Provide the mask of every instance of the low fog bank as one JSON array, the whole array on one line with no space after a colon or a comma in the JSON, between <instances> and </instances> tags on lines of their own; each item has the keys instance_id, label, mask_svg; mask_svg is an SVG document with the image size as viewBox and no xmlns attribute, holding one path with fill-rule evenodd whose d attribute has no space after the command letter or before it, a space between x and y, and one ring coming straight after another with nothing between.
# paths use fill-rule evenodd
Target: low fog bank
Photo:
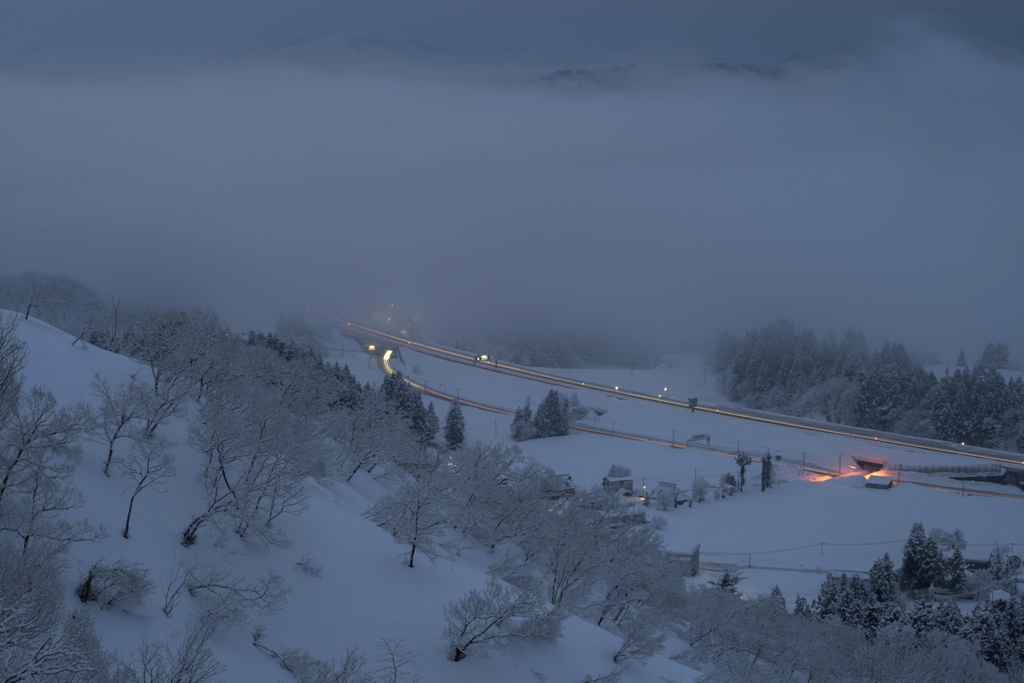
<instances>
[{"instance_id":1,"label":"low fog bank","mask_svg":"<svg viewBox=\"0 0 1024 683\"><path fill-rule=\"evenodd\" d=\"M219 65L79 77L43 77L0 71L5 123L0 132L0 224L5 225L0 273L65 272L102 292L153 305L210 306L239 328L272 326L282 310L308 308L358 318L389 301L421 312L423 329L447 337L493 328L577 330L677 347L702 343L720 330L745 331L782 316L819 334L861 329L875 345L890 339L945 357L1003 340L1019 361L1024 345L1024 321L1020 316L1024 157L1024 67L947 35L912 30L876 46L867 58L839 69L802 71L781 79L698 71L667 86L569 93L524 81L481 85L478 72L469 85L457 72L317 70L288 65Z\"/></svg>"},{"instance_id":2,"label":"low fog bank","mask_svg":"<svg viewBox=\"0 0 1024 683\"><path fill-rule=\"evenodd\" d=\"M433 0L427 3L416 0L177 0L171 4L129 0L0 0L0 66L80 70L99 66L270 59L374 61L382 59L466 66L507 64L575 68L589 64L678 59L682 56L757 58L772 54L865 55L894 37L893 24L911 22L931 30L950 32L984 45L1024 49L1024 6L1015 0L839 0L824 3L817 0L520 0Z\"/></svg>"}]
</instances>

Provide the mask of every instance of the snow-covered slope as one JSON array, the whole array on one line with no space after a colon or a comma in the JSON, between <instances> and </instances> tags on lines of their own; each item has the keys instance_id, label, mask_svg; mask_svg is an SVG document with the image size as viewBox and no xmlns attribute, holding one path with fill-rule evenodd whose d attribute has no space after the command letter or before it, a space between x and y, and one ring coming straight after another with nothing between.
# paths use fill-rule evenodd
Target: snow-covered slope
<instances>
[{"instance_id":1,"label":"snow-covered slope","mask_svg":"<svg viewBox=\"0 0 1024 683\"><path fill-rule=\"evenodd\" d=\"M320 659L334 659L355 646L371 661L378 657L380 638L400 641L416 655L415 667L422 681L576 681L611 670L620 639L578 618L567 621L564 637L555 644L523 645L497 652L489 658L450 662L440 634L443 623L442 608L447 602L485 584L485 558L469 556L405 567L403 549L360 514L382 493L382 485L369 476L358 475L350 485L324 486L308 482L312 496L308 511L281 522L293 544L284 550L221 549L203 536L189 549L180 544L181 532L202 502L196 478L200 458L186 443L186 422L178 417L160 428L162 435L174 440L178 474L166 483L166 492L145 489L136 500L130 539L121 536L129 493L115 473L110 479L101 474L105 446L86 442L74 477L85 498L85 506L69 514L103 524L110 535L98 543L75 543L71 550L72 564L66 575L67 609L82 609L73 592L95 560L115 561L122 558L146 566L157 589L140 605L104 611L91 604L83 607L94 614L105 647L129 656L143 638L160 641L184 626L196 605L187 596L168 618L162 611L165 587L177 563L194 558L217 563L251 579L273 570L282 575L290 591L284 609L216 633L213 650L226 669L220 681L291 681L271 656L252 645L252 632L257 622L263 630L262 646L278 651L301 646ZM61 402L91 399L90 382L96 374L117 383L136 373L143 378L149 370L129 359L80 343L72 346L72 337L33 318L20 323L17 336L27 344L26 386L37 384L50 388ZM643 665L629 665L628 681L693 681L697 673L660 656ZM363 380L377 377L350 348L344 357ZM321 569L318 577L295 564L306 559ZM483 435L479 421L470 430L470 437Z\"/></svg>"},{"instance_id":2,"label":"snow-covered slope","mask_svg":"<svg viewBox=\"0 0 1024 683\"><path fill-rule=\"evenodd\" d=\"M252 646L252 631L259 623L264 647L277 651L300 646L319 658L332 659L354 646L374 660L382 637L397 641L416 654L415 667L423 681L579 681L611 670L619 638L581 620L570 618L558 643L524 644L453 664L440 637L444 604L485 583L488 558L474 552L406 568L403 549L360 514L385 491L386 484L360 473L349 486L307 483L312 497L308 511L280 522L294 544L285 550L223 549L203 534L193 547L180 546L181 531L202 503L197 477L199 457L186 443L186 422L178 417L159 429L173 441L179 471L162 492L144 490L137 500L130 540L120 537L129 495L120 478L102 476L103 446L85 442L75 477L86 501L74 514L104 525L111 534L100 542L74 544L66 577L67 608L82 608L73 593L92 561L125 559L145 565L158 588L140 605L105 611L89 604L106 647L128 655L143 638L162 640L184 626L197 603L187 596L169 618L162 612L164 589L177 564L197 557L253 578L272 570L282 575L290 591L285 608L216 633L212 646L226 668L223 681L287 681L291 678L266 651ZM970 545L965 555L985 557L994 542L1011 545L1018 554L1024 541L1019 522L1024 499L963 496L905 484L888 491L866 490L861 473L821 482L792 467L781 467L779 486L763 493L755 485L730 498L652 513L666 521L663 531L668 549L685 552L700 543L707 570L691 580L701 583L715 578L714 567L733 566L744 569L740 591L756 596L779 584L791 607L797 594L814 597L826 570L866 571L883 552L898 556L912 524L963 530ZM712 448L740 444L744 449L807 454L808 461L831 462L854 454L873 455L894 462L926 462L954 457L907 451L838 437L733 421L581 391L581 404L600 408L588 418L607 427L688 435L710 431ZM572 476L579 486L595 486L613 463L630 467L639 485L669 480L686 489L696 475L716 483L720 474L736 470L731 458L697 448L683 449L576 432L568 437L523 442L523 453ZM26 385L45 385L63 402L92 399L89 384L95 373L116 383L149 370L128 359L85 345L32 318L19 324L18 335L27 345ZM409 353L404 359L403 372L444 390L458 389L465 397L514 408L528 396L537 404L550 387ZM718 399L699 359L686 359L652 370L574 370L574 377L646 391L668 388L669 394L696 394L709 401ZM624 681L693 681L699 674L662 656L643 664L629 663ZM466 409L468 437L508 442L510 418ZM338 344L331 352L362 381L380 382L379 370L350 342L342 357ZM299 562L320 566L319 577L300 568Z\"/></svg>"}]
</instances>

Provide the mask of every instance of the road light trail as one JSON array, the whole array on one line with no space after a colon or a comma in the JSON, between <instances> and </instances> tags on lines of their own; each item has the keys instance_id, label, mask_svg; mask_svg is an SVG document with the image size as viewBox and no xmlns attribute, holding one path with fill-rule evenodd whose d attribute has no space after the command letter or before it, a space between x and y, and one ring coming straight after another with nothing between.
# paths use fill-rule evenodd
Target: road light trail
<instances>
[{"instance_id":1,"label":"road light trail","mask_svg":"<svg viewBox=\"0 0 1024 683\"><path fill-rule=\"evenodd\" d=\"M574 422L569 425L576 431L640 442L668 446L674 449L685 450L690 448L732 459L736 454L724 450L692 444L686 444L663 438L611 429ZM410 386L426 395L450 402L458 400L460 405L502 415L513 416L515 412L504 408L467 400L433 389L403 376L403 378ZM1008 498L1022 500L1024 496L972 489L960 488L907 480L900 484L910 484L940 491L978 496ZM842 475L815 463L797 462L787 458L777 459L783 465L800 469L802 473L807 472L830 477ZM389 375L397 373L390 365L392 350L388 349L378 357L378 364L383 373ZM455 354L467 357L476 358L465 354ZM759 458L754 458L753 462L760 462ZM364 330L370 329L357 326Z\"/></svg>"},{"instance_id":2,"label":"road light trail","mask_svg":"<svg viewBox=\"0 0 1024 683\"><path fill-rule=\"evenodd\" d=\"M602 392L615 397L627 398L760 423L852 438L908 448L986 460L1019 467L1024 465L1022 460L996 454L980 453L974 450L952 448L944 444L914 437L905 437L853 427L837 428L798 418L786 418L743 409L693 405L688 402L578 380L519 366L501 363L494 359L479 361L478 356L408 339L324 313L323 315L348 328L379 338L394 342L400 347L411 348L419 352L446 360L465 364L489 371L533 380L562 387ZM482 409L511 414L507 411L498 411L492 407Z\"/></svg>"}]
</instances>

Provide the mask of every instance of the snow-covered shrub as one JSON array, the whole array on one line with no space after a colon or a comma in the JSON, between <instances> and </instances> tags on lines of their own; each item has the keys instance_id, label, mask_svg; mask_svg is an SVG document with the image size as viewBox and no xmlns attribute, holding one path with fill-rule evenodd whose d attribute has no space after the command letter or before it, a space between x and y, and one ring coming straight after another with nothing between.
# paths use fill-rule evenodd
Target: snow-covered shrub
<instances>
[{"instance_id":1,"label":"snow-covered shrub","mask_svg":"<svg viewBox=\"0 0 1024 683\"><path fill-rule=\"evenodd\" d=\"M710 486L706 480L702 477L696 477L694 480L692 490L692 499L699 503L704 502L710 489Z\"/></svg>"},{"instance_id":2,"label":"snow-covered shrub","mask_svg":"<svg viewBox=\"0 0 1024 683\"><path fill-rule=\"evenodd\" d=\"M441 635L450 645L450 658L457 662L474 653L483 652L490 648L504 646L515 640L528 639L554 640L560 637L564 615L556 610L551 610L535 591L517 589L491 576L483 591L472 590L463 597L448 603L444 609L446 623Z\"/></svg>"},{"instance_id":3,"label":"snow-covered shrub","mask_svg":"<svg viewBox=\"0 0 1024 683\"><path fill-rule=\"evenodd\" d=\"M721 475L719 483L723 496L731 496L736 492L737 484L735 476L731 473L726 473Z\"/></svg>"},{"instance_id":4,"label":"snow-covered shrub","mask_svg":"<svg viewBox=\"0 0 1024 683\"><path fill-rule=\"evenodd\" d=\"M105 609L129 603L139 603L145 597L154 591L155 585L149 578L149 571L139 563L131 563L122 558L111 565L101 562L94 562L76 593L82 602L97 602Z\"/></svg>"},{"instance_id":5,"label":"snow-covered shrub","mask_svg":"<svg viewBox=\"0 0 1024 683\"><path fill-rule=\"evenodd\" d=\"M300 560L296 562L296 566L301 570L308 575L316 578L320 578L322 574L322 567L318 562L308 555L304 555Z\"/></svg>"}]
</instances>

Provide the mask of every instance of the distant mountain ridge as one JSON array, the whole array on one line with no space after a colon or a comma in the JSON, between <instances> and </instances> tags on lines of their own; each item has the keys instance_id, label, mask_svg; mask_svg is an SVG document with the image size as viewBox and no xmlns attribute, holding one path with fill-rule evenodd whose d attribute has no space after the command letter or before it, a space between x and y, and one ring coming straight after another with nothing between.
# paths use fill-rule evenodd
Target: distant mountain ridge
<instances>
[{"instance_id":1,"label":"distant mountain ridge","mask_svg":"<svg viewBox=\"0 0 1024 683\"><path fill-rule=\"evenodd\" d=\"M634 64L618 64L577 69L560 69L535 79L534 83L547 87L569 90L613 90L653 83L670 83L685 80L704 73L719 73L738 76L749 76L766 79L781 80L798 73L835 71L846 67L850 62L845 58L836 56L824 57L798 53L760 60L720 57L710 57L690 62L670 62L647 67Z\"/></svg>"}]
</instances>

